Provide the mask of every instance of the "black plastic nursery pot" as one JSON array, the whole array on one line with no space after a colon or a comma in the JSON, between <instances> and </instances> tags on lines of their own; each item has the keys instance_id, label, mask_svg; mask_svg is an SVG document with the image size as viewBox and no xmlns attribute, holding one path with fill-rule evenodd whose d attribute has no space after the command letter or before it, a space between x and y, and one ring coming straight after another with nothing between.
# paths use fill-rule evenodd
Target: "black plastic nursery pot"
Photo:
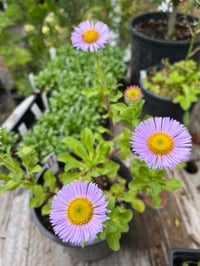
<instances>
[{"instance_id":1,"label":"black plastic nursery pot","mask_svg":"<svg viewBox=\"0 0 200 266\"><path fill-rule=\"evenodd\" d=\"M152 38L136 30L136 25L140 23L144 23L150 20L167 20L169 13L163 12L153 12L151 13L146 13L132 18L129 25L131 34L131 60L130 64L131 80L132 83L138 83L139 75L139 70L144 69L153 65L160 64L162 58L168 58L171 63L184 59L187 54L191 39L185 40L179 40L175 41ZM196 53L193 58L195 61L199 62L200 58L200 53ZM191 16L186 16L187 20L190 22L196 19ZM196 40L193 47L197 47L200 43L200 40ZM178 14L178 18L184 15Z\"/></svg>"},{"instance_id":2,"label":"black plastic nursery pot","mask_svg":"<svg viewBox=\"0 0 200 266\"><path fill-rule=\"evenodd\" d=\"M168 266L183 266L183 263L186 262L188 263L188 266L195 266L199 265L196 263L200 262L200 249L195 249L177 248L171 248L170 251L170 265Z\"/></svg>"},{"instance_id":3,"label":"black plastic nursery pot","mask_svg":"<svg viewBox=\"0 0 200 266\"><path fill-rule=\"evenodd\" d=\"M30 208L32 218L35 224L43 235L55 242L65 247L67 252L78 261L95 261L103 258L112 253L112 251L109 247L106 240L96 240L91 243L86 243L84 248L79 245L74 245L70 243L63 242L59 237L55 235L51 226L50 222L44 222L43 216L41 214L40 208ZM132 176L129 170L119 158L115 156L112 156L112 160L119 164L120 166L118 173L122 178L126 179L127 183L131 181L132 180ZM38 176L38 182L41 183L42 177L44 173L48 168L44 167L43 171ZM46 217L45 221L49 218Z\"/></svg>"},{"instance_id":4,"label":"black plastic nursery pot","mask_svg":"<svg viewBox=\"0 0 200 266\"><path fill-rule=\"evenodd\" d=\"M30 209L32 218L35 224L38 228L42 234L51 240L65 247L67 252L73 257L78 260L81 261L92 261L100 259L108 255L112 252L107 243L105 240L98 240L91 243L86 243L84 249L80 246L73 245L69 243L65 243L61 240L54 234L48 229L42 223L39 218L40 216L39 211L40 213L39 209Z\"/></svg>"}]
</instances>

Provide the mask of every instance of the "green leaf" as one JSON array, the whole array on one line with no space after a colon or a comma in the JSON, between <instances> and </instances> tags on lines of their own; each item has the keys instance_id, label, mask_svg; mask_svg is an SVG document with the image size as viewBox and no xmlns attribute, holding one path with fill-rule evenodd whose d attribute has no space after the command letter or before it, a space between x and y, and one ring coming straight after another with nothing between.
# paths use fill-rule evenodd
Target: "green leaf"
<instances>
[{"instance_id":1,"label":"green leaf","mask_svg":"<svg viewBox=\"0 0 200 266\"><path fill-rule=\"evenodd\" d=\"M46 187L50 188L51 191L54 191L56 184L56 178L52 172L53 171L48 170L46 171L45 172L43 177L44 179L44 185L45 189Z\"/></svg>"},{"instance_id":2,"label":"green leaf","mask_svg":"<svg viewBox=\"0 0 200 266\"><path fill-rule=\"evenodd\" d=\"M124 210L123 208L123 211L120 216L121 224L123 224L127 223L132 220L133 217L133 213L131 209L126 209Z\"/></svg>"},{"instance_id":3,"label":"green leaf","mask_svg":"<svg viewBox=\"0 0 200 266\"><path fill-rule=\"evenodd\" d=\"M63 139L63 141L66 145L69 150L70 150L76 155L84 160L84 159L88 159L88 154L84 146L81 142L81 141L75 139L75 138L68 136Z\"/></svg>"},{"instance_id":4,"label":"green leaf","mask_svg":"<svg viewBox=\"0 0 200 266\"><path fill-rule=\"evenodd\" d=\"M109 196L108 199L108 208L109 210L113 210L115 207L116 201L115 197L111 196Z\"/></svg>"},{"instance_id":5,"label":"green leaf","mask_svg":"<svg viewBox=\"0 0 200 266\"><path fill-rule=\"evenodd\" d=\"M110 97L110 102L114 102L113 103L118 101L123 95L121 91L119 89L116 94L111 98Z\"/></svg>"},{"instance_id":6,"label":"green leaf","mask_svg":"<svg viewBox=\"0 0 200 266\"><path fill-rule=\"evenodd\" d=\"M152 207L158 207L161 203L161 199L159 194L157 195L152 195Z\"/></svg>"},{"instance_id":7,"label":"green leaf","mask_svg":"<svg viewBox=\"0 0 200 266\"><path fill-rule=\"evenodd\" d=\"M109 220L105 223L106 229L105 229L107 234L115 232L117 230L117 226L115 222L114 221L110 219L111 220Z\"/></svg>"},{"instance_id":8,"label":"green leaf","mask_svg":"<svg viewBox=\"0 0 200 266\"><path fill-rule=\"evenodd\" d=\"M179 188L182 188L182 185L179 180L178 180L174 178L170 178L172 179L167 179L165 182L164 189L168 191L173 191Z\"/></svg>"},{"instance_id":9,"label":"green leaf","mask_svg":"<svg viewBox=\"0 0 200 266\"><path fill-rule=\"evenodd\" d=\"M120 149L119 151L120 157L121 159L125 159L130 155L131 151L130 145L131 133L130 129L129 129L125 127L125 129L124 127L122 133L118 135L116 139L117 139L117 142Z\"/></svg>"},{"instance_id":10,"label":"green leaf","mask_svg":"<svg viewBox=\"0 0 200 266\"><path fill-rule=\"evenodd\" d=\"M19 185L20 187L21 183L20 181L18 182L17 182L13 180L9 180L8 182L2 185L1 184L0 191L0 195L2 194L6 191L15 190Z\"/></svg>"},{"instance_id":11,"label":"green leaf","mask_svg":"<svg viewBox=\"0 0 200 266\"><path fill-rule=\"evenodd\" d=\"M72 182L81 176L81 173L80 172L77 172L73 173L63 173L60 177L60 179L63 184L67 184Z\"/></svg>"},{"instance_id":12,"label":"green leaf","mask_svg":"<svg viewBox=\"0 0 200 266\"><path fill-rule=\"evenodd\" d=\"M120 194L124 191L122 190L124 190L122 186L120 185L122 184L117 183L115 185L114 183L111 187L110 191L115 194L121 193Z\"/></svg>"},{"instance_id":13,"label":"green leaf","mask_svg":"<svg viewBox=\"0 0 200 266\"><path fill-rule=\"evenodd\" d=\"M128 186L130 187L128 188L135 192L139 190L140 192L140 190L143 191L146 187L148 183L146 183L146 182L145 180L141 181L140 179L137 178L133 179L133 180L129 182ZM146 181L148 182L148 180Z\"/></svg>"},{"instance_id":14,"label":"green leaf","mask_svg":"<svg viewBox=\"0 0 200 266\"><path fill-rule=\"evenodd\" d=\"M99 143L98 144L95 151L96 153L97 158L102 157L107 158L105 157L109 157L108 156L112 150L113 146L113 143L110 141L103 141Z\"/></svg>"},{"instance_id":15,"label":"green leaf","mask_svg":"<svg viewBox=\"0 0 200 266\"><path fill-rule=\"evenodd\" d=\"M120 231L121 233L125 233L129 231L129 225L127 224L121 224L120 227Z\"/></svg>"},{"instance_id":16,"label":"green leaf","mask_svg":"<svg viewBox=\"0 0 200 266\"><path fill-rule=\"evenodd\" d=\"M82 167L82 163L81 161L77 159L73 156L68 153L63 153L59 155L58 156L58 161L63 162L66 164L65 167L65 171L67 171L74 168L79 168L79 167L81 168Z\"/></svg>"},{"instance_id":17,"label":"green leaf","mask_svg":"<svg viewBox=\"0 0 200 266\"><path fill-rule=\"evenodd\" d=\"M121 234L117 232L113 233L111 233L106 236L106 239L110 248L114 251L118 251L120 248L120 244L119 239L120 241Z\"/></svg>"},{"instance_id":18,"label":"green leaf","mask_svg":"<svg viewBox=\"0 0 200 266\"><path fill-rule=\"evenodd\" d=\"M107 160L103 168L102 168L99 170L103 172L102 173L106 175L115 177L117 176L117 172L120 166L115 162L114 162L111 160Z\"/></svg>"},{"instance_id":19,"label":"green leaf","mask_svg":"<svg viewBox=\"0 0 200 266\"><path fill-rule=\"evenodd\" d=\"M80 136L83 144L87 149L91 155L95 153L94 146L95 142L94 144L95 140L94 135L90 129L89 128L85 128L85 129L81 131L81 135Z\"/></svg>"},{"instance_id":20,"label":"green leaf","mask_svg":"<svg viewBox=\"0 0 200 266\"><path fill-rule=\"evenodd\" d=\"M10 156L9 154L4 154L6 155L0 156L0 165L3 165L10 171L17 174L18 176L22 176L23 174L23 172L18 161Z\"/></svg>"},{"instance_id":21,"label":"green leaf","mask_svg":"<svg viewBox=\"0 0 200 266\"><path fill-rule=\"evenodd\" d=\"M139 199L133 199L131 203L134 210L135 210L140 213L144 212L145 208L145 205L143 201Z\"/></svg>"},{"instance_id":22,"label":"green leaf","mask_svg":"<svg viewBox=\"0 0 200 266\"><path fill-rule=\"evenodd\" d=\"M45 198L45 193L43 191L43 187L40 185L34 185L30 190L31 193L33 194L30 200L30 206L33 208L40 207L43 203L44 202L46 197Z\"/></svg>"},{"instance_id":23,"label":"green leaf","mask_svg":"<svg viewBox=\"0 0 200 266\"><path fill-rule=\"evenodd\" d=\"M52 201L52 197L51 199L49 199L48 203L43 206L42 205L41 214L44 215L48 215L50 213Z\"/></svg>"},{"instance_id":24,"label":"green leaf","mask_svg":"<svg viewBox=\"0 0 200 266\"><path fill-rule=\"evenodd\" d=\"M136 191L130 190L124 194L124 198L126 202L132 202L135 198L136 200L137 194L137 189Z\"/></svg>"},{"instance_id":25,"label":"green leaf","mask_svg":"<svg viewBox=\"0 0 200 266\"><path fill-rule=\"evenodd\" d=\"M42 167L40 165L36 165L31 171L31 173L39 173L41 171Z\"/></svg>"},{"instance_id":26,"label":"green leaf","mask_svg":"<svg viewBox=\"0 0 200 266\"><path fill-rule=\"evenodd\" d=\"M100 93L98 91L90 88L84 88L83 90L83 94L89 97L92 97L97 95Z\"/></svg>"}]
</instances>

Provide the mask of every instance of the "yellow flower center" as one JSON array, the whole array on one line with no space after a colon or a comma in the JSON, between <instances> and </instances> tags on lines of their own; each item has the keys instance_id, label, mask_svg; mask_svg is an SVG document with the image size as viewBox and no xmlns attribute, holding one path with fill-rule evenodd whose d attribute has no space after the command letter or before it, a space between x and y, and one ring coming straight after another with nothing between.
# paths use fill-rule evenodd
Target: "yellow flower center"
<instances>
[{"instance_id":1,"label":"yellow flower center","mask_svg":"<svg viewBox=\"0 0 200 266\"><path fill-rule=\"evenodd\" d=\"M84 198L76 198L70 202L68 207L67 210L67 216L71 223L75 224L76 225L80 225L87 224L91 219L93 215L93 206L91 202L88 199Z\"/></svg>"},{"instance_id":2,"label":"yellow flower center","mask_svg":"<svg viewBox=\"0 0 200 266\"><path fill-rule=\"evenodd\" d=\"M163 155L169 154L172 150L174 146L174 141L172 137L168 134L163 132L157 132L148 137L147 144L147 145L150 150L151 151L158 156Z\"/></svg>"},{"instance_id":3,"label":"yellow flower center","mask_svg":"<svg viewBox=\"0 0 200 266\"><path fill-rule=\"evenodd\" d=\"M99 34L96 30L92 29L88 29L90 30L86 30L82 35L83 41L87 43L92 43L96 41L99 37Z\"/></svg>"},{"instance_id":4,"label":"yellow flower center","mask_svg":"<svg viewBox=\"0 0 200 266\"><path fill-rule=\"evenodd\" d=\"M128 99L133 99L134 100L139 98L141 94L141 92L139 88L135 87L133 88L131 88L126 90L126 95Z\"/></svg>"}]
</instances>

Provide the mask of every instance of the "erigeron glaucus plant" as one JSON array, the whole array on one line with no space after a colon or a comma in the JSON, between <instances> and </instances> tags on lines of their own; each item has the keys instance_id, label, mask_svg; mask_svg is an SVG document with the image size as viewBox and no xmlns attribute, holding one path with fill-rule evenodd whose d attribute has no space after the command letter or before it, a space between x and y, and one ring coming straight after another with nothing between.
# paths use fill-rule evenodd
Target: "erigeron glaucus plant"
<instances>
[{"instance_id":1,"label":"erigeron glaucus plant","mask_svg":"<svg viewBox=\"0 0 200 266\"><path fill-rule=\"evenodd\" d=\"M131 161L131 171L134 177L134 178L129 184L129 189L128 195L131 195L136 192L143 192L152 198L152 205L155 207L160 205L161 201L160 192L164 190L169 191L173 191L182 187L181 183L177 179L172 177L168 178L166 176L166 170L174 168L181 163L186 162L189 158L192 147L191 137L186 127L179 122L168 117L154 117L140 122L140 123L132 133L131 144L134 153L138 156Z\"/></svg>"},{"instance_id":2,"label":"erigeron glaucus plant","mask_svg":"<svg viewBox=\"0 0 200 266\"><path fill-rule=\"evenodd\" d=\"M43 176L43 184L38 184L35 174L41 170L33 147L23 148L18 154L22 162L17 162L9 153L0 157L0 164L6 167L9 171L0 175L4 183L0 188L0 193L20 186L29 188L32 195L30 202L32 208L41 208L41 214L47 214L57 235L64 241L84 246L85 242L91 242L97 239L106 240L111 249L119 251L121 234L129 231L129 223L133 217L133 209L140 212L144 211L145 207L144 202L138 198L138 193L142 191L153 197L153 206L158 206L160 202L159 192L163 190L173 191L181 186L180 182L174 178L165 179L166 168L172 168L188 159L191 151L191 138L185 127L178 122L167 118L150 118L144 121L139 121L143 102L140 89L136 86L129 87L123 95L130 100L125 102L119 101L123 94L110 88L107 81L108 73L102 69L101 60L103 55L99 56L98 50L104 47L108 41L109 31L108 27L102 22L87 22L78 26L72 34L73 38L72 42L75 47L86 53L91 53L95 60L94 69L98 78L95 90L90 92L90 99L98 94L106 111L105 117L110 119L111 125L109 140L104 139L100 132L93 132L88 127L81 130L79 140L72 136L65 137L62 142L67 151L58 156L58 160L64 164L64 172L57 178L49 171ZM131 168L134 180L123 181L118 172L120 166L112 158L113 154L117 154L122 160L131 155L131 146L136 156L132 159ZM113 135L115 127L118 122L123 122L125 126L117 136ZM100 186L105 178L109 186Z\"/></svg>"}]
</instances>

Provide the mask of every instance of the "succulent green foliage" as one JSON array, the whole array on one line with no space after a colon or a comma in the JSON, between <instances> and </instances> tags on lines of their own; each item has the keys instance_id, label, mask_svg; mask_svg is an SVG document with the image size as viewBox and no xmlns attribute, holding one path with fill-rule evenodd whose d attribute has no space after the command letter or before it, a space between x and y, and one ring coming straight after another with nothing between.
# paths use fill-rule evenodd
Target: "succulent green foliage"
<instances>
[{"instance_id":1,"label":"succulent green foliage","mask_svg":"<svg viewBox=\"0 0 200 266\"><path fill-rule=\"evenodd\" d=\"M34 126L23 138L19 146L19 150L20 149L25 146L29 145L33 145L36 150L41 161L45 160L44 159L49 153L54 152L58 154L65 151L62 144L62 138L69 135L79 137L79 132L85 127L89 127L93 130L97 129L100 124L101 117L100 116L101 106L99 108L97 103L89 101L86 97L82 97L82 101L78 101L75 96L76 96L76 92L74 93L74 97L69 96L73 93L73 90L67 90L59 94L55 95L55 100L52 95L52 101L58 102L59 104L63 104L63 108L59 108L51 109L47 111L39 118L37 123ZM70 97L71 97L71 101L69 104ZM66 98L66 103L63 102ZM79 103L81 106L80 108Z\"/></svg>"},{"instance_id":2,"label":"succulent green foliage","mask_svg":"<svg viewBox=\"0 0 200 266\"><path fill-rule=\"evenodd\" d=\"M56 51L57 56L54 60L50 61L46 67L41 71L39 73L35 78L36 84L40 90L51 90L60 89L68 87L75 86L80 90L88 88L90 90L95 91L93 87L98 83L95 70L95 61L93 56L89 53L85 53L82 51L77 50L70 44L66 44L59 47ZM126 70L126 65L123 60L124 54L119 47L111 46L107 45L104 50L98 50L95 55L100 58L102 66L104 78L107 82L106 85L110 87L111 85L115 90L117 84L116 80L122 78Z\"/></svg>"},{"instance_id":3,"label":"succulent green foliage","mask_svg":"<svg viewBox=\"0 0 200 266\"><path fill-rule=\"evenodd\" d=\"M189 60L184 60L171 64L166 60L163 61L163 67L159 70L156 69L151 72L144 81L144 84L147 89L150 90L156 94L172 99L174 103L178 103L184 111L188 111L193 103L197 102L200 91L200 70L195 61L188 59Z\"/></svg>"},{"instance_id":4,"label":"succulent green foliage","mask_svg":"<svg viewBox=\"0 0 200 266\"><path fill-rule=\"evenodd\" d=\"M131 163L131 172L134 177L134 178L129 184L129 189L130 189L128 193L132 194L132 192L139 192L137 191L145 192L148 196L152 197L152 206L155 207L160 205L161 201L160 195L159 195L161 191L165 190L168 191L173 191L177 189L182 187L181 183L176 179L175 178L171 178L167 179L165 175L165 170L156 169L152 169L146 166L145 162L140 160L136 158L134 158Z\"/></svg>"},{"instance_id":5,"label":"succulent green foliage","mask_svg":"<svg viewBox=\"0 0 200 266\"><path fill-rule=\"evenodd\" d=\"M86 53L76 50L70 45L65 45L57 49L57 57L48 64L36 77L36 85L42 90L46 90L51 91L49 99L50 105L50 109L45 112L38 120L34 126L24 137L20 144L20 148L31 144L36 150L40 159L43 160L45 156L52 152L58 154L65 151L61 141L64 136L70 136L78 138L80 133L83 128L87 127L94 131L96 130L102 133L106 131L104 128L106 121L101 114L105 111L102 99L102 95L99 92L101 88L94 70L95 62L93 57L90 53ZM123 54L119 48L107 46L104 50L100 50L96 55L102 59L102 65L103 73L106 77L106 89L111 91L112 96L117 92L117 79L120 79L124 74L126 66L123 60Z\"/></svg>"}]
</instances>

